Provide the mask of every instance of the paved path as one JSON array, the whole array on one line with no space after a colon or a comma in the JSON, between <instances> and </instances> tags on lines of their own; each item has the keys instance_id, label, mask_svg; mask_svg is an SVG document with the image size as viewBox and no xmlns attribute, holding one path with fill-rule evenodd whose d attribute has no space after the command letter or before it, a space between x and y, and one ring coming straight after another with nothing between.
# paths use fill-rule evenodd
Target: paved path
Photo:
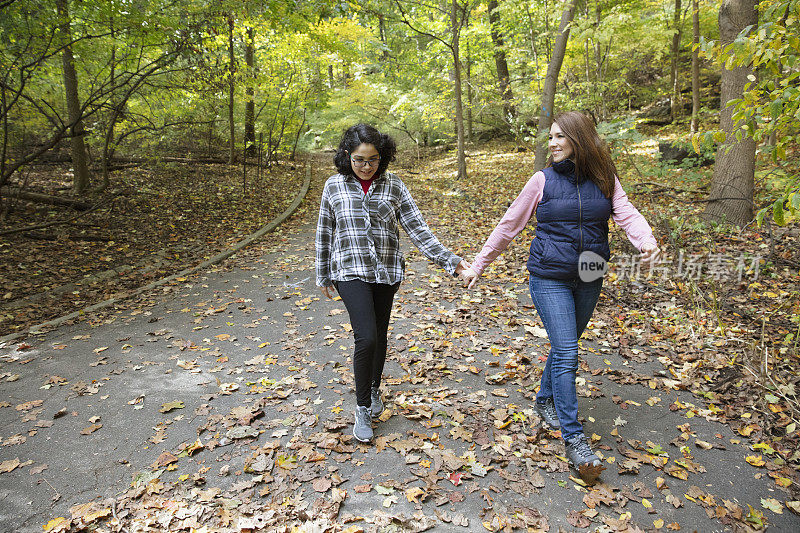
<instances>
[{"instance_id":1,"label":"paved path","mask_svg":"<svg viewBox=\"0 0 800 533\"><path fill-rule=\"evenodd\" d=\"M732 530L743 527L752 505L776 531L800 531L800 519L783 506L786 497L764 467L752 467L744 458L759 455L725 426L688 413L698 401L688 393L671 389L652 355L637 364L589 334L580 374L581 414L608 466L596 487L581 487L565 462L558 436L542 430L530 408L545 348L523 277L485 283L477 292L465 293L441 271L411 252L408 276L396 299L385 383L388 408L371 447L354 442L350 433L354 400L347 315L341 302L322 299L313 282L313 233L317 199L312 195L294 218L260 244L226 264L148 295L121 309L0 349L0 471L0 510L0 532L37 532L52 519L74 515L91 521L90 510L125 521L138 514L142 518L128 531L155 531L228 522L229 532L260 524L271 530L286 516L296 520L339 521L339 531L401 531L561 530ZM762 507L771 497L781 504L782 515ZM602 311L590 329L602 334ZM96 507L74 507L94 500Z\"/></svg>"}]
</instances>

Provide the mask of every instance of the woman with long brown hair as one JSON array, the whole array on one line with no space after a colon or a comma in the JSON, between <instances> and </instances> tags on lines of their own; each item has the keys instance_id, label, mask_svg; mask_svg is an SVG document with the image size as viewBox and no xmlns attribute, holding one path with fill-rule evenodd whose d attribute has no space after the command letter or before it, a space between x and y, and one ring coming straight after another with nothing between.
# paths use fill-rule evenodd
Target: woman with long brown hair
<instances>
[{"instance_id":1,"label":"woman with long brown hair","mask_svg":"<svg viewBox=\"0 0 800 533\"><path fill-rule=\"evenodd\" d=\"M592 120L580 112L559 113L554 119L549 136L550 157L547 168L534 174L493 231L470 268L461 273L466 285L472 288L484 270L508 245L536 213L537 223L536 234L531 244L527 267L530 273L529 288L534 305L548 334L551 346L535 403L536 412L550 429L560 429L566 446L567 457L586 482L593 482L603 469L599 457L593 452L578 420L578 405L575 382L578 365L578 340L589 321L600 294L606 263L609 259L608 226L609 218L623 228L633 245L642 252L642 261L652 261L659 250L650 226L628 199L618 180L616 169L606 145L599 136Z\"/></svg>"}]
</instances>

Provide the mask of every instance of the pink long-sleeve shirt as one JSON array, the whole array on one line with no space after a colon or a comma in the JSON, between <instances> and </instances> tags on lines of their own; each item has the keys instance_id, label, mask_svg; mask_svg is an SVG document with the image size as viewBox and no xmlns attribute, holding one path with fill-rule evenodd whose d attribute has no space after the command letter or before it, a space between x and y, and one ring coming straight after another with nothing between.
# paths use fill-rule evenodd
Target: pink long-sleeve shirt
<instances>
[{"instance_id":1,"label":"pink long-sleeve shirt","mask_svg":"<svg viewBox=\"0 0 800 533\"><path fill-rule=\"evenodd\" d=\"M535 212L539 202L542 198L546 178L543 172L539 171L528 181L521 192L508 209L485 243L481 251L472 263L472 267L478 274L482 274L486 267L504 251L515 236L523 230ZM650 226L642 215L630 202L618 179L615 177L615 186L612 198L613 220L616 224L623 228L632 244L640 251L645 244L657 245Z\"/></svg>"}]
</instances>

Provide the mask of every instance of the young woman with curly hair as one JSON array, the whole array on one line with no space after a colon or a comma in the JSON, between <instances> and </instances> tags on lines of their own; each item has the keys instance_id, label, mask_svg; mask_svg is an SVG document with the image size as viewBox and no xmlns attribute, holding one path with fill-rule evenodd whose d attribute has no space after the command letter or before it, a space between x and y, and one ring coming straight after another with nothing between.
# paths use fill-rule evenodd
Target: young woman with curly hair
<instances>
[{"instance_id":1,"label":"young woman with curly hair","mask_svg":"<svg viewBox=\"0 0 800 533\"><path fill-rule=\"evenodd\" d=\"M429 229L406 186L400 178L386 170L395 157L396 145L392 138L365 124L357 124L344 132L334 160L338 173L328 178L323 190L316 235L316 282L326 297L332 298L334 289L340 295L348 312L355 340L353 359L356 394L354 437L361 442L368 442L373 438L372 419L378 418L384 408L379 388L386 356L388 327L393 299L404 276L405 261L400 248L399 227L403 228L413 242L426 257L454 276L470 266L441 244Z\"/></svg>"}]
</instances>

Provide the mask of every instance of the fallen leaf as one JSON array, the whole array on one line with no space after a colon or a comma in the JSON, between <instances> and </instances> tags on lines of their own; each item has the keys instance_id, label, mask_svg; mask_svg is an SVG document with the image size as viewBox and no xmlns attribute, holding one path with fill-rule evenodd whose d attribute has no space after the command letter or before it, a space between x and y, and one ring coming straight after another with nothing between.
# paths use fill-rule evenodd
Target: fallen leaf
<instances>
[{"instance_id":1,"label":"fallen leaf","mask_svg":"<svg viewBox=\"0 0 800 533\"><path fill-rule=\"evenodd\" d=\"M568 513L566 517L569 524L574 527L581 528L587 528L591 525L591 521L583 514L579 511L573 510Z\"/></svg>"},{"instance_id":2,"label":"fallen leaf","mask_svg":"<svg viewBox=\"0 0 800 533\"><path fill-rule=\"evenodd\" d=\"M151 466L157 468L165 467L171 464L178 462L178 459L175 455L165 450Z\"/></svg>"},{"instance_id":3,"label":"fallen leaf","mask_svg":"<svg viewBox=\"0 0 800 533\"><path fill-rule=\"evenodd\" d=\"M761 503L764 508L769 510L777 514L783 514L783 509L781 504L777 499L773 498L761 498Z\"/></svg>"},{"instance_id":4,"label":"fallen leaf","mask_svg":"<svg viewBox=\"0 0 800 533\"><path fill-rule=\"evenodd\" d=\"M10 472L19 467L21 463L19 459L15 457L15 459L3 461L0 465L0 473L5 473Z\"/></svg>"},{"instance_id":5,"label":"fallen leaf","mask_svg":"<svg viewBox=\"0 0 800 533\"><path fill-rule=\"evenodd\" d=\"M103 427L103 425L101 424L92 424L92 425L88 427L83 429L80 433L83 435L88 435L94 432Z\"/></svg>"},{"instance_id":6,"label":"fallen leaf","mask_svg":"<svg viewBox=\"0 0 800 533\"><path fill-rule=\"evenodd\" d=\"M186 450L187 455L191 456L198 452L200 450L204 448L204 445L199 438L196 441L186 448L185 452Z\"/></svg>"},{"instance_id":7,"label":"fallen leaf","mask_svg":"<svg viewBox=\"0 0 800 533\"><path fill-rule=\"evenodd\" d=\"M14 408L18 411L27 411L36 407L43 405L43 400L35 400L19 404Z\"/></svg>"},{"instance_id":8,"label":"fallen leaf","mask_svg":"<svg viewBox=\"0 0 800 533\"><path fill-rule=\"evenodd\" d=\"M30 475L37 475L46 470L49 468L47 464L41 464L36 466L35 466L30 469L29 472Z\"/></svg>"},{"instance_id":9,"label":"fallen leaf","mask_svg":"<svg viewBox=\"0 0 800 533\"><path fill-rule=\"evenodd\" d=\"M386 496L391 494L394 493L394 488L390 487L386 487L381 485L375 485L375 489L378 494Z\"/></svg>"},{"instance_id":10,"label":"fallen leaf","mask_svg":"<svg viewBox=\"0 0 800 533\"><path fill-rule=\"evenodd\" d=\"M44 533L63 533L69 530L71 524L71 520L63 517L58 517L51 520L46 524L42 526Z\"/></svg>"},{"instance_id":11,"label":"fallen leaf","mask_svg":"<svg viewBox=\"0 0 800 533\"><path fill-rule=\"evenodd\" d=\"M175 401L164 403L158 411L162 413L166 413L175 409L182 409L185 407L184 402L176 400Z\"/></svg>"},{"instance_id":12,"label":"fallen leaf","mask_svg":"<svg viewBox=\"0 0 800 533\"><path fill-rule=\"evenodd\" d=\"M417 498L423 497L426 493L422 488L418 487L413 487L405 490L405 495L407 499L410 503L421 503Z\"/></svg>"},{"instance_id":13,"label":"fallen leaf","mask_svg":"<svg viewBox=\"0 0 800 533\"><path fill-rule=\"evenodd\" d=\"M747 458L744 459L750 464L757 467L761 467L765 465L766 464L761 455L753 455L745 457Z\"/></svg>"},{"instance_id":14,"label":"fallen leaf","mask_svg":"<svg viewBox=\"0 0 800 533\"><path fill-rule=\"evenodd\" d=\"M316 478L312 483L313 488L317 492L323 493L328 491L332 487L332 482L330 478Z\"/></svg>"}]
</instances>

